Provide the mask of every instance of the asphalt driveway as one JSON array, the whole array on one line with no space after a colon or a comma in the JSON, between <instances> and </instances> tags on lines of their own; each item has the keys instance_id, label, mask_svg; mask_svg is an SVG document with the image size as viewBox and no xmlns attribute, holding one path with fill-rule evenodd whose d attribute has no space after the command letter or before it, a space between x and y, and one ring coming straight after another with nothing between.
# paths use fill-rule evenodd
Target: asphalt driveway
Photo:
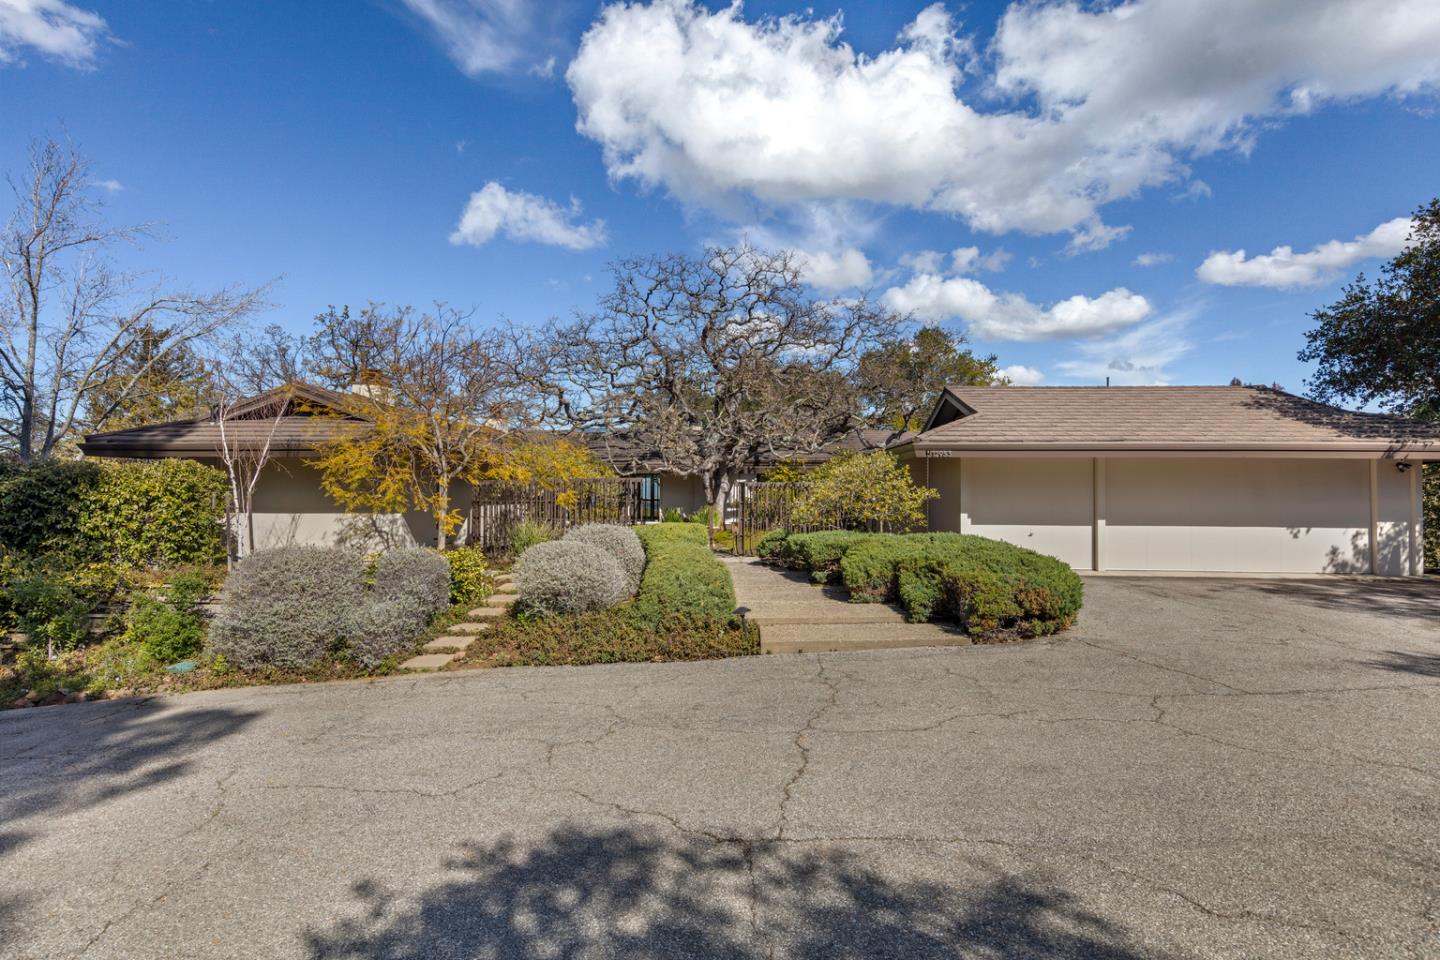
<instances>
[{"instance_id":1,"label":"asphalt driveway","mask_svg":"<svg viewBox=\"0 0 1440 960\"><path fill-rule=\"evenodd\" d=\"M0 713L0 957L68 957L1084 957L1440 957L1440 584L1090 579L1083 625L1063 638L1025 645L769 657L696 664L505 670L323 686L242 690Z\"/></svg>"}]
</instances>

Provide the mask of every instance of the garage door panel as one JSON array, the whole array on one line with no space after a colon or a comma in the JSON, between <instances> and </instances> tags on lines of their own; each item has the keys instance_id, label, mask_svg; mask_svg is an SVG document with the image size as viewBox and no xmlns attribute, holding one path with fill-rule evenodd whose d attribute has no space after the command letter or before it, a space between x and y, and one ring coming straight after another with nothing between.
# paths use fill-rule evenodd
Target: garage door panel
<instances>
[{"instance_id":1,"label":"garage door panel","mask_svg":"<svg viewBox=\"0 0 1440 960\"><path fill-rule=\"evenodd\" d=\"M970 533L1005 541L1055 557L1079 569L1090 569L1092 561L1091 539L1093 523L1092 463L1089 459L1026 459L976 458L963 461L964 499Z\"/></svg>"},{"instance_id":2,"label":"garage door panel","mask_svg":"<svg viewBox=\"0 0 1440 960\"><path fill-rule=\"evenodd\" d=\"M1238 572L1359 573L1368 569L1369 489L1368 465L1365 461L1256 459L1116 459L1108 462L1105 564L1108 569L1224 571Z\"/></svg>"}]
</instances>

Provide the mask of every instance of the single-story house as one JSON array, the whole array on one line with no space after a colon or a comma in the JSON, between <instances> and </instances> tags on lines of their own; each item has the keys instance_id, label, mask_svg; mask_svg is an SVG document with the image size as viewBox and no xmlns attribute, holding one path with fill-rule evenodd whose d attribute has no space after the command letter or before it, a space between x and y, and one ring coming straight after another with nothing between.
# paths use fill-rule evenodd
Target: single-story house
<instances>
[{"instance_id":1,"label":"single-story house","mask_svg":"<svg viewBox=\"0 0 1440 960\"><path fill-rule=\"evenodd\" d=\"M181 457L222 467L222 440L233 450L256 450L268 443L271 458L256 487L251 518L255 544L259 549L292 543L314 543L360 547L427 545L435 541L435 523L428 513L379 514L347 512L322 490L319 471L308 463L327 444L365 430L368 421L342 393L307 383L295 383L250 397L201 418L86 435L80 446L86 456L146 459ZM589 449L623 476L641 478L641 504L644 520L658 520L666 509L676 508L689 515L705 505L706 499L700 477L668 471L658 453L622 433L582 435ZM866 450L882 448L894 435L891 431L859 430L823 451L783 459L814 466L841 449ZM468 514L475 492L463 483L450 490L455 507ZM750 476L774 464L766 459ZM457 537L463 542L466 532L463 527Z\"/></svg>"},{"instance_id":2,"label":"single-story house","mask_svg":"<svg viewBox=\"0 0 1440 960\"><path fill-rule=\"evenodd\" d=\"M920 432L857 431L827 449L796 459L818 464L840 449L891 451L908 465L916 480L941 494L927 506L930 530L966 532L1005 540L1058 557L1081 571L1419 575L1422 571L1421 463L1440 460L1440 426L1397 416L1352 412L1262 387L955 387L947 388ZM379 515L346 513L322 491L317 470L306 463L324 443L366 428L342 394L303 384L259 395L228 409L223 426L216 416L89 435L80 447L87 455L136 458L183 457L219 464L222 425L233 445L271 443L274 458L257 488L253 521L257 547L296 542L422 544L433 542L434 524L427 514ZM673 506L689 513L705 504L699 478L666 472L660 458L621 437L587 437L590 447L624 475L644 477L651 515ZM467 509L471 492L454 490L457 507Z\"/></svg>"},{"instance_id":3,"label":"single-story house","mask_svg":"<svg viewBox=\"0 0 1440 960\"><path fill-rule=\"evenodd\" d=\"M965 532L1001 539L1056 556L1079 570L1105 571L1419 575L1423 572L1421 463L1440 460L1440 425L1394 416L1348 411L1269 388L1246 386L1064 387L961 387L946 389L923 430L889 447L908 462L916 479L941 493L928 507L930 529Z\"/></svg>"}]
</instances>

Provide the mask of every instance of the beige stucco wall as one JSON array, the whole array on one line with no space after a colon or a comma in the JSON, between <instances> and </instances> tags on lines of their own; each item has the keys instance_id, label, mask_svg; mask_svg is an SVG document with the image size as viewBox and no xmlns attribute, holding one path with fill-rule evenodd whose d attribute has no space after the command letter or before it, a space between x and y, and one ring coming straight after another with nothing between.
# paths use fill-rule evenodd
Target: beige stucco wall
<instances>
[{"instance_id":1,"label":"beige stucco wall","mask_svg":"<svg viewBox=\"0 0 1440 960\"><path fill-rule=\"evenodd\" d=\"M321 487L319 471L298 457L274 460L267 466L255 491L253 522L257 549L293 544L345 546L364 550L435 544L435 523L425 512L381 514L347 512L327 496ZM461 486L453 492L457 507L463 511L468 510L470 490Z\"/></svg>"},{"instance_id":2,"label":"beige stucco wall","mask_svg":"<svg viewBox=\"0 0 1440 960\"><path fill-rule=\"evenodd\" d=\"M916 465L917 479L928 481L942 496L930 506L931 527L993 537L1058 557L1079 570L1094 568L1094 532L1099 528L1101 569L1109 570L1274 573L1370 573L1371 469L1375 470L1376 573L1395 577L1416 572L1413 562L1421 531L1413 526L1418 470L1400 472L1392 461L1261 458L1105 458L1099 470L1091 458L938 458Z\"/></svg>"},{"instance_id":3,"label":"beige stucco wall","mask_svg":"<svg viewBox=\"0 0 1440 960\"><path fill-rule=\"evenodd\" d=\"M703 507L706 501L703 483L698 476L667 473L658 474L660 481L660 510L677 508L688 515Z\"/></svg>"}]
</instances>

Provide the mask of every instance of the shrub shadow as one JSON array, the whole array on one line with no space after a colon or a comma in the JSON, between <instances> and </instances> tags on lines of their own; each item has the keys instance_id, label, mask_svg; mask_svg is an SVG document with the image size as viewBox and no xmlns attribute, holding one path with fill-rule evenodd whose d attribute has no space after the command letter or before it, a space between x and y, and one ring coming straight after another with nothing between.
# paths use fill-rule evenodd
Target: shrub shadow
<instances>
[{"instance_id":1,"label":"shrub shadow","mask_svg":"<svg viewBox=\"0 0 1440 960\"><path fill-rule=\"evenodd\" d=\"M186 773L192 764L186 755L204 745L239 732L259 714L229 709L169 710L159 701L112 701L6 712L0 723L0 853L15 850L43 830L42 822L162 784Z\"/></svg>"},{"instance_id":2,"label":"shrub shadow","mask_svg":"<svg viewBox=\"0 0 1440 960\"><path fill-rule=\"evenodd\" d=\"M721 841L627 828L597 829L566 827L532 841L505 840L464 846L461 856L446 864L453 878L415 898L403 897L372 878L354 884L360 915L306 936L311 957L397 960L401 958L680 957L906 958L980 956L1000 960L1025 957L1137 960L1161 956L1152 949L1141 949L1117 923L1082 909L1073 895L1045 881L1015 876L981 864L975 883L895 880L843 850L797 853L794 845Z\"/></svg>"}]
</instances>

